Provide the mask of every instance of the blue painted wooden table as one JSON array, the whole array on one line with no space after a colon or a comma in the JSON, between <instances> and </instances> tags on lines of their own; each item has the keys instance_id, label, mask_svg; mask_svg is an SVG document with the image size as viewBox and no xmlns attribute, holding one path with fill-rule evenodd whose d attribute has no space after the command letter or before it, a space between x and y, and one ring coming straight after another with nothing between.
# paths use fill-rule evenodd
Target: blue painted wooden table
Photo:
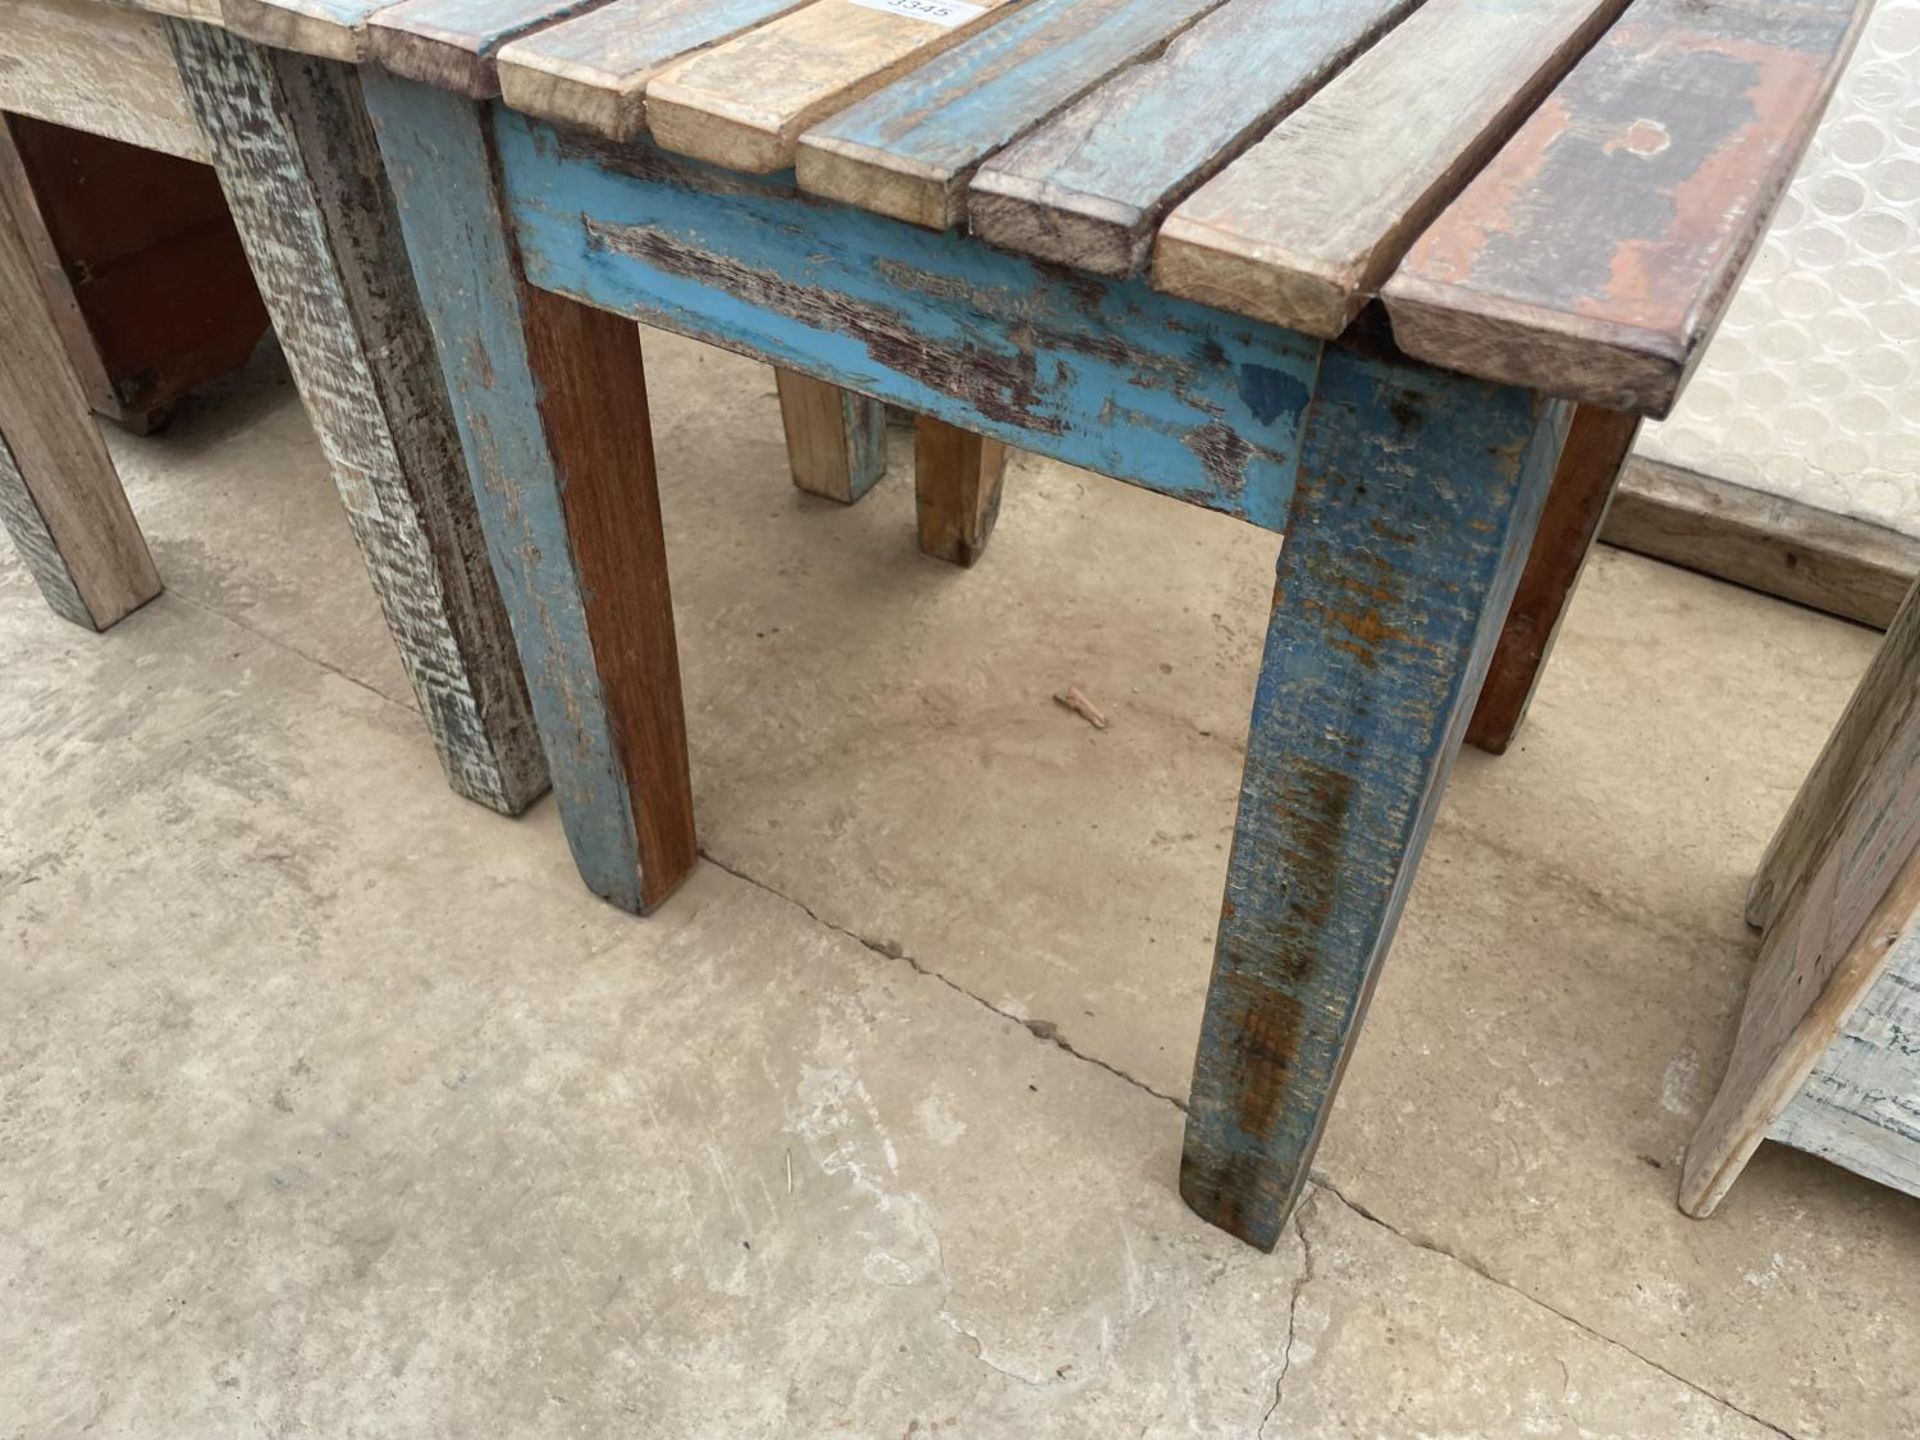
<instances>
[{"instance_id":1,"label":"blue painted wooden table","mask_svg":"<svg viewBox=\"0 0 1920 1440\"><path fill-rule=\"evenodd\" d=\"M1284 532L1191 1099L1181 1193L1206 1218L1271 1249L1300 1191L1543 512L1577 402L1626 417L1669 407L1820 110L1858 21L1844 0L1756 19L1752 7L1626 0L1225 0L1014 0L911 14L882 0L400 0L226 0L229 24L262 40L368 62L363 88L448 385L574 854L593 890L635 912L667 895L695 859L679 685L635 320L694 336L945 423ZM1268 85L1224 84L1252 45ZM1604 464L1582 511L1595 527L1618 452ZM1464 65L1485 82L1470 94L1446 89Z\"/></svg>"}]
</instances>

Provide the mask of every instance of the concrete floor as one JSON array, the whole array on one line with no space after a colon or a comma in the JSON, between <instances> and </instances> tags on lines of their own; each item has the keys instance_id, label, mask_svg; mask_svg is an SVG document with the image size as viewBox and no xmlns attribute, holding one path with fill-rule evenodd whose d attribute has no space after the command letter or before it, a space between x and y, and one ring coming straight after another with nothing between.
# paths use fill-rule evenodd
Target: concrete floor
<instances>
[{"instance_id":1,"label":"concrete floor","mask_svg":"<svg viewBox=\"0 0 1920 1440\"><path fill-rule=\"evenodd\" d=\"M292 390L272 354L155 439L115 443L170 592L102 639L55 621L10 555L0 569L0 1101L0 1433L7 1436L1104 1437L1904 1436L1920 1432L1920 1204L1793 1152L1766 1146L1712 1222L1673 1209L1678 1157L1722 1070L1755 944L1739 920L1745 878L1876 642L1869 632L1609 550L1592 568L1520 746L1503 759L1463 758L1293 1236L1268 1258L1199 1223L1173 1193L1181 1118L1276 542L1239 524L1050 464L1019 460L991 554L969 574L916 555L904 434L894 480L850 511L789 489L768 371L680 341L648 337L706 864L656 917L630 921L576 885L551 803L508 823L446 791ZM1048 698L1079 683L1114 720L1097 733Z\"/></svg>"}]
</instances>

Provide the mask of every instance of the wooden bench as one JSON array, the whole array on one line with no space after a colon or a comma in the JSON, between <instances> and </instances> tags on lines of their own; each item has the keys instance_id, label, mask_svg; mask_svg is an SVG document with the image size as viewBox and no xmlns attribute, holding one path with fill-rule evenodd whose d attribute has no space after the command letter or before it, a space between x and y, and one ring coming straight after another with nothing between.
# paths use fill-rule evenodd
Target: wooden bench
<instances>
[{"instance_id":1,"label":"wooden bench","mask_svg":"<svg viewBox=\"0 0 1920 1440\"><path fill-rule=\"evenodd\" d=\"M1748 920L1765 932L1727 1073L1687 1152L1680 1193L1681 1208L1703 1219L1714 1211L1763 1138L1815 1153L1882 1183L1920 1196L1920 587L1911 592L1766 853L1750 893Z\"/></svg>"},{"instance_id":2,"label":"wooden bench","mask_svg":"<svg viewBox=\"0 0 1920 1440\"><path fill-rule=\"evenodd\" d=\"M1753 250L1844 62L1865 8L1848 0L1426 0L399 0L222 0L229 29L269 45L356 62L433 331L578 865L594 891L635 912L666 897L696 858L684 728L636 319L759 356L792 375L904 407L962 435L1051 456L1285 533L1192 1092L1181 1192L1202 1216L1271 1249L1299 1192L1509 608L1543 651L1637 418L1669 409ZM933 502L961 530L990 516L991 454L976 442Z\"/></svg>"}]
</instances>

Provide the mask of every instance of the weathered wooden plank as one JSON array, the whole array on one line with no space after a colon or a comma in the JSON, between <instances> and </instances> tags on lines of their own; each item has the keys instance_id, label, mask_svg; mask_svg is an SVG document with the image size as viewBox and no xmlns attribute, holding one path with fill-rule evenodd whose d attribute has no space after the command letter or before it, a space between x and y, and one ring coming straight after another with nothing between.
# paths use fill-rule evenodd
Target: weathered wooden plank
<instances>
[{"instance_id":1,"label":"weathered wooden plank","mask_svg":"<svg viewBox=\"0 0 1920 1440\"><path fill-rule=\"evenodd\" d=\"M848 505L863 497L886 472L886 407L882 403L793 371L777 369L776 384L793 484L804 491Z\"/></svg>"},{"instance_id":2,"label":"weathered wooden plank","mask_svg":"<svg viewBox=\"0 0 1920 1440\"><path fill-rule=\"evenodd\" d=\"M1200 1216L1263 1249L1273 1248L1299 1195L1435 815L1469 712L1516 584L1565 434L1566 407L1526 392L1490 387L1329 347L1310 414L1253 711L1239 810L1188 1113L1180 1192Z\"/></svg>"},{"instance_id":3,"label":"weathered wooden plank","mask_svg":"<svg viewBox=\"0 0 1920 1440\"><path fill-rule=\"evenodd\" d=\"M1920 572L1920 539L1789 499L1637 456L1630 462L1602 527L1603 542L1882 629L1890 624Z\"/></svg>"},{"instance_id":4,"label":"weathered wooden plank","mask_svg":"<svg viewBox=\"0 0 1920 1440\"><path fill-rule=\"evenodd\" d=\"M1008 452L1002 442L954 428L932 417L920 417L916 423L916 506L918 541L923 554L969 568L983 555L998 515Z\"/></svg>"},{"instance_id":5,"label":"weathered wooden plank","mask_svg":"<svg viewBox=\"0 0 1920 1440\"><path fill-rule=\"evenodd\" d=\"M1756 964L1728 1072L1686 1151L1678 1200L1681 1210L1698 1218L1710 1217L1750 1159L1842 1035L1847 1021L1887 973L1911 974L1920 963L1920 929L1913 921L1920 904L1920 854L1913 849L1914 827L1910 820L1888 824L1883 838L1861 834L1854 826L1794 895L1769 935ZM1877 821L1890 818L1876 803L1862 813ZM1873 902L1868 914L1858 913L1862 897ZM1909 794L1905 802L1911 816L1920 813Z\"/></svg>"},{"instance_id":6,"label":"weathered wooden plank","mask_svg":"<svg viewBox=\"0 0 1920 1440\"><path fill-rule=\"evenodd\" d=\"M449 781L457 791L503 813L517 813L546 789L546 770L501 598L485 554L450 409L354 70L337 62L272 52L228 32L176 21L173 33L187 87L209 137L221 179L286 354Z\"/></svg>"},{"instance_id":7,"label":"weathered wooden plank","mask_svg":"<svg viewBox=\"0 0 1920 1440\"><path fill-rule=\"evenodd\" d=\"M645 87L668 63L800 7L809 0L617 0L507 44L496 56L503 101L515 110L578 126L617 140L635 139L645 128Z\"/></svg>"},{"instance_id":8,"label":"weathered wooden plank","mask_svg":"<svg viewBox=\"0 0 1920 1440\"><path fill-rule=\"evenodd\" d=\"M224 25L233 33L272 47L324 58L358 63L368 57L366 24L371 15L393 0L219 0Z\"/></svg>"},{"instance_id":9,"label":"weathered wooden plank","mask_svg":"<svg viewBox=\"0 0 1920 1440\"><path fill-rule=\"evenodd\" d=\"M182 396L246 362L269 324L215 174L205 164L24 116L0 122L0 188L36 255L46 296L94 411L142 434L166 417Z\"/></svg>"},{"instance_id":10,"label":"weathered wooden plank","mask_svg":"<svg viewBox=\"0 0 1920 1440\"><path fill-rule=\"evenodd\" d=\"M63 618L102 631L159 593L160 581L58 331L47 308L30 250L8 211L0 207L0 313L8 322L0 352L0 430L8 456L0 471L0 515L50 604Z\"/></svg>"},{"instance_id":11,"label":"weathered wooden plank","mask_svg":"<svg viewBox=\"0 0 1920 1440\"><path fill-rule=\"evenodd\" d=\"M1385 291L1396 337L1406 350L1451 368L1532 385L1608 407L1665 415L1725 309L1851 51L1869 4L1766 5L1708 0L1641 0L1573 72L1499 156L1417 244Z\"/></svg>"},{"instance_id":12,"label":"weathered wooden plank","mask_svg":"<svg viewBox=\"0 0 1920 1440\"><path fill-rule=\"evenodd\" d=\"M189 159L206 160L205 145L187 108L161 17L140 11L105 5L96 0L5 0L4 18L0 18L0 111L27 115Z\"/></svg>"},{"instance_id":13,"label":"weathered wooden plank","mask_svg":"<svg viewBox=\"0 0 1920 1440\"><path fill-rule=\"evenodd\" d=\"M1535 538L1466 733L1466 743L1492 754L1504 753L1525 716L1640 425L1633 414L1582 407L1576 411Z\"/></svg>"},{"instance_id":14,"label":"weathered wooden plank","mask_svg":"<svg viewBox=\"0 0 1920 1440\"><path fill-rule=\"evenodd\" d=\"M451 396L490 557L514 621L514 632L575 862L589 887L623 909L640 912L678 882L692 850L647 854L640 839L663 828L637 818L655 804L678 810L681 797L649 794L635 780L651 771L621 748L626 735L612 705L634 697L609 695L599 670L602 647L627 643L616 635L596 636L582 593L586 576L563 489L581 484L583 505L621 505L610 482L630 477L635 487L626 504L644 510L653 497L650 437L644 436L643 391L612 393L638 379L627 359L610 373L562 374L554 356L540 362L547 378L564 379L578 388L557 400L576 416L593 411L619 440L634 445L621 476L592 473L607 457L576 435L557 453L528 344L525 295L510 250L481 113L467 100L368 70L363 85L411 255L429 257L416 276ZM651 527L640 525L635 564L653 563ZM657 606L635 622L649 627L658 624ZM554 331L567 323L542 312Z\"/></svg>"},{"instance_id":15,"label":"weathered wooden plank","mask_svg":"<svg viewBox=\"0 0 1920 1440\"><path fill-rule=\"evenodd\" d=\"M1920 586L1915 587L1894 619L1871 663L1769 843L1749 890L1746 916L1750 924L1763 926L1831 846L1870 777L1887 764L1920 713Z\"/></svg>"},{"instance_id":16,"label":"weathered wooden plank","mask_svg":"<svg viewBox=\"0 0 1920 1440\"><path fill-rule=\"evenodd\" d=\"M133 7L159 15L217 26L224 24L219 0L123 0ZM106 0L106 3L122 3L122 0Z\"/></svg>"},{"instance_id":17,"label":"weathered wooden plank","mask_svg":"<svg viewBox=\"0 0 1920 1440\"><path fill-rule=\"evenodd\" d=\"M1340 333L1391 272L1409 244L1623 8L1626 0L1429 0L1250 149L1171 212L1154 245L1155 284L1174 293L1330 338Z\"/></svg>"},{"instance_id":18,"label":"weathered wooden plank","mask_svg":"<svg viewBox=\"0 0 1920 1440\"><path fill-rule=\"evenodd\" d=\"M1143 284L1072 275L959 237L812 200L783 179L764 180L712 169L641 146L614 146L498 111L496 135L521 252L534 283L797 370L948 423L1278 529L1285 521L1300 420L1322 349L1318 342L1157 294Z\"/></svg>"},{"instance_id":19,"label":"weathered wooden plank","mask_svg":"<svg viewBox=\"0 0 1920 1440\"><path fill-rule=\"evenodd\" d=\"M1838 1034L1769 1130L1770 1139L1805 1150L1909 1194L1920 1195L1920 1036L1920 910L1907 916L1884 970L1841 1025Z\"/></svg>"},{"instance_id":20,"label":"weathered wooden plank","mask_svg":"<svg viewBox=\"0 0 1920 1440\"><path fill-rule=\"evenodd\" d=\"M749 173L773 173L793 166L798 136L806 129L1001 18L1025 0L975 0L958 10L935 4L928 10L970 15L954 24L871 7L858 0L815 0L812 4L665 69L646 86L646 110L653 137L664 148Z\"/></svg>"},{"instance_id":21,"label":"weathered wooden plank","mask_svg":"<svg viewBox=\"0 0 1920 1440\"><path fill-rule=\"evenodd\" d=\"M1174 39L1164 52L1131 67L980 167L966 201L969 228L991 243L1097 273L1128 277L1144 267L1155 230L1170 210L1281 117L1318 89L1359 50L1420 0L1232 0Z\"/></svg>"},{"instance_id":22,"label":"weathered wooden plank","mask_svg":"<svg viewBox=\"0 0 1920 1440\"><path fill-rule=\"evenodd\" d=\"M500 94L494 58L505 43L526 32L591 8L599 0L401 0L376 11L366 22L366 46L371 57L393 73L478 99Z\"/></svg>"},{"instance_id":23,"label":"weathered wooden plank","mask_svg":"<svg viewBox=\"0 0 1920 1440\"><path fill-rule=\"evenodd\" d=\"M910 222L942 230L965 219L965 185L980 162L1064 105L1070 104L1120 67L1175 35L1221 0L1034 0L980 35L818 126L801 138L796 170L803 189Z\"/></svg>"}]
</instances>

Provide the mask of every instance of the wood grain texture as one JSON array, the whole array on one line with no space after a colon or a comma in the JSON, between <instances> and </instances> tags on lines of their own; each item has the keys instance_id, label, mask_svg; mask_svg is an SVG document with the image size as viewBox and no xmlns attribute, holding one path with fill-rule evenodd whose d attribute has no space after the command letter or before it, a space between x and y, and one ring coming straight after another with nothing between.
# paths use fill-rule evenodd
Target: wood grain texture
<instances>
[{"instance_id":1,"label":"wood grain texture","mask_svg":"<svg viewBox=\"0 0 1920 1440\"><path fill-rule=\"evenodd\" d=\"M366 44L370 57L394 73L476 99L500 94L495 58L500 48L519 35L590 8L598 0L401 0L376 11L366 22Z\"/></svg>"},{"instance_id":2,"label":"wood grain texture","mask_svg":"<svg viewBox=\"0 0 1920 1440\"><path fill-rule=\"evenodd\" d=\"M1221 2L1217 0L1033 0L989 29L803 135L796 163L801 188L936 230L959 224L966 216L965 186L979 163L1062 106L1070 104L1118 68L1166 41Z\"/></svg>"},{"instance_id":3,"label":"wood grain texture","mask_svg":"<svg viewBox=\"0 0 1920 1440\"><path fill-rule=\"evenodd\" d=\"M1273 1248L1299 1195L1435 815L1471 707L1517 581L1565 434L1565 407L1534 396L1329 348L1315 393L1254 704L1239 810L1189 1106L1180 1193L1200 1216L1263 1249Z\"/></svg>"},{"instance_id":4,"label":"wood grain texture","mask_svg":"<svg viewBox=\"0 0 1920 1440\"><path fill-rule=\"evenodd\" d=\"M532 282L654 324L744 352L922 414L1273 528L1285 523L1301 417L1319 359L1320 343L1156 294L1142 284L1069 274L965 239L814 200L783 179L764 180L712 169L641 146L616 147L499 111L495 128L517 237Z\"/></svg>"},{"instance_id":5,"label":"wood grain texture","mask_svg":"<svg viewBox=\"0 0 1920 1440\"><path fill-rule=\"evenodd\" d=\"M669 63L797 8L808 0L617 0L507 44L496 56L503 102L515 110L577 126L616 140L634 139L645 130L645 85Z\"/></svg>"},{"instance_id":6,"label":"wood grain texture","mask_svg":"<svg viewBox=\"0 0 1920 1440\"><path fill-rule=\"evenodd\" d=\"M205 144L187 108L161 16L101 3L97 0L6 0L0 19L0 111L23 114L193 160L206 160Z\"/></svg>"},{"instance_id":7,"label":"wood grain texture","mask_svg":"<svg viewBox=\"0 0 1920 1440\"><path fill-rule=\"evenodd\" d=\"M355 72L341 63L275 52L221 30L176 21L173 34L191 96L213 147L222 181L289 363L448 779L456 791L503 813L516 814L546 789L546 770L502 601L487 560L445 390Z\"/></svg>"},{"instance_id":8,"label":"wood grain texture","mask_svg":"<svg viewBox=\"0 0 1920 1440\"><path fill-rule=\"evenodd\" d=\"M611 725L617 762L624 772L636 828L642 908L651 909L675 889L697 860L690 764L667 562L638 328L625 318L522 285L528 351L544 431L560 486L569 542L578 570L588 630Z\"/></svg>"},{"instance_id":9,"label":"wood grain texture","mask_svg":"<svg viewBox=\"0 0 1920 1440\"><path fill-rule=\"evenodd\" d=\"M1913 1037L1920 1036L1920 912L1908 913L1884 969L1846 1019L1803 1085L1772 1124L1768 1138L1810 1152L1905 1193L1920 1195L1920 1056Z\"/></svg>"},{"instance_id":10,"label":"wood grain texture","mask_svg":"<svg viewBox=\"0 0 1920 1440\"><path fill-rule=\"evenodd\" d=\"M124 3L157 15L217 26L224 24L219 0L103 0L108 4Z\"/></svg>"},{"instance_id":11,"label":"wood grain texture","mask_svg":"<svg viewBox=\"0 0 1920 1440\"><path fill-rule=\"evenodd\" d=\"M973 0L983 12L967 23L951 27L874 9L846 0L816 0L803 8L665 69L646 86L646 109L653 136L664 148L748 173L767 174L793 167L800 133L1017 9L1024 0Z\"/></svg>"},{"instance_id":12,"label":"wood grain texture","mask_svg":"<svg viewBox=\"0 0 1920 1440\"><path fill-rule=\"evenodd\" d=\"M1155 284L1167 291L1326 337L1338 335L1386 279L1408 246L1623 7L1626 0L1430 0L1171 213L1154 244Z\"/></svg>"},{"instance_id":13,"label":"wood grain texture","mask_svg":"<svg viewBox=\"0 0 1920 1440\"><path fill-rule=\"evenodd\" d=\"M1637 434L1641 421L1629 413L1582 407L1576 411L1535 538L1466 733L1466 743L1491 754L1503 754L1522 723Z\"/></svg>"},{"instance_id":14,"label":"wood grain texture","mask_svg":"<svg viewBox=\"0 0 1920 1440\"><path fill-rule=\"evenodd\" d=\"M224 25L235 34L278 49L354 63L368 58L366 24L372 14L393 0L219 0Z\"/></svg>"},{"instance_id":15,"label":"wood grain texture","mask_svg":"<svg viewBox=\"0 0 1920 1440\"><path fill-rule=\"evenodd\" d=\"M1920 806L1913 803L1920 778L1920 729L1910 708L1902 739L1857 792L1838 836L1782 907L1756 964L1728 1069L1685 1154L1678 1204L1697 1219L1711 1216L1750 1158L1839 1038L1848 1019L1891 968L1909 974L1920 961L1920 930L1912 922L1920 903Z\"/></svg>"},{"instance_id":16,"label":"wood grain texture","mask_svg":"<svg viewBox=\"0 0 1920 1440\"><path fill-rule=\"evenodd\" d=\"M1418 0L1231 0L1173 39L1164 51L1125 70L980 167L966 201L971 232L996 245L1105 275L1128 277L1144 268L1156 229L1170 210L1324 82L1384 28L1402 17Z\"/></svg>"},{"instance_id":17,"label":"wood grain texture","mask_svg":"<svg viewBox=\"0 0 1920 1440\"><path fill-rule=\"evenodd\" d=\"M1869 6L1849 0L1767 6L1743 0L1640 0L1541 107L1493 163L1416 245L1385 291L1397 341L1409 352L1454 369L1543 388L1598 405L1665 416L1715 327L1827 103Z\"/></svg>"},{"instance_id":18,"label":"wood grain texture","mask_svg":"<svg viewBox=\"0 0 1920 1440\"><path fill-rule=\"evenodd\" d=\"M6 317L5 343L0 345L0 437L7 453L0 470L0 516L49 603L63 618L101 631L160 593L160 582L59 332L46 305L31 252L9 213L0 209L0 314Z\"/></svg>"},{"instance_id":19,"label":"wood grain texture","mask_svg":"<svg viewBox=\"0 0 1920 1440\"><path fill-rule=\"evenodd\" d=\"M1920 586L1908 596L1766 850L1749 890L1747 921L1757 927L1769 924L1778 906L1801 884L1807 873L1832 846L1867 779L1890 763L1888 759L1913 725L1920 706Z\"/></svg>"},{"instance_id":20,"label":"wood grain texture","mask_svg":"<svg viewBox=\"0 0 1920 1440\"><path fill-rule=\"evenodd\" d=\"M887 464L885 404L793 371L776 368L776 384L793 484L800 490L848 505L861 498L884 476Z\"/></svg>"},{"instance_id":21,"label":"wood grain texture","mask_svg":"<svg viewBox=\"0 0 1920 1440\"><path fill-rule=\"evenodd\" d=\"M95 412L142 433L167 416L182 396L246 362L269 323L216 177L207 165L22 116L0 125L0 193L13 194L15 217L40 260L43 288Z\"/></svg>"},{"instance_id":22,"label":"wood grain texture","mask_svg":"<svg viewBox=\"0 0 1920 1440\"><path fill-rule=\"evenodd\" d=\"M1600 536L1607 543L1882 629L1889 625L1920 572L1920 538L1642 457L1634 458L1621 482Z\"/></svg>"},{"instance_id":23,"label":"wood grain texture","mask_svg":"<svg viewBox=\"0 0 1920 1440\"><path fill-rule=\"evenodd\" d=\"M490 557L508 607L571 851L588 888L624 909L638 913L680 877L645 871L637 814L655 801L634 787L620 727L601 677L563 488L568 482L549 440L527 341L524 295L506 229L481 112L470 101L368 69L362 81L411 255L435 257L415 273L453 405ZM600 377L588 372L570 406L606 405L608 415L635 404L635 393L604 393ZM632 383L624 369L611 383Z\"/></svg>"},{"instance_id":24,"label":"wood grain texture","mask_svg":"<svg viewBox=\"0 0 1920 1440\"><path fill-rule=\"evenodd\" d=\"M920 417L915 424L915 477L918 544L924 554L969 568L983 555L998 516L1008 453L1002 442L961 430L930 417Z\"/></svg>"}]
</instances>

